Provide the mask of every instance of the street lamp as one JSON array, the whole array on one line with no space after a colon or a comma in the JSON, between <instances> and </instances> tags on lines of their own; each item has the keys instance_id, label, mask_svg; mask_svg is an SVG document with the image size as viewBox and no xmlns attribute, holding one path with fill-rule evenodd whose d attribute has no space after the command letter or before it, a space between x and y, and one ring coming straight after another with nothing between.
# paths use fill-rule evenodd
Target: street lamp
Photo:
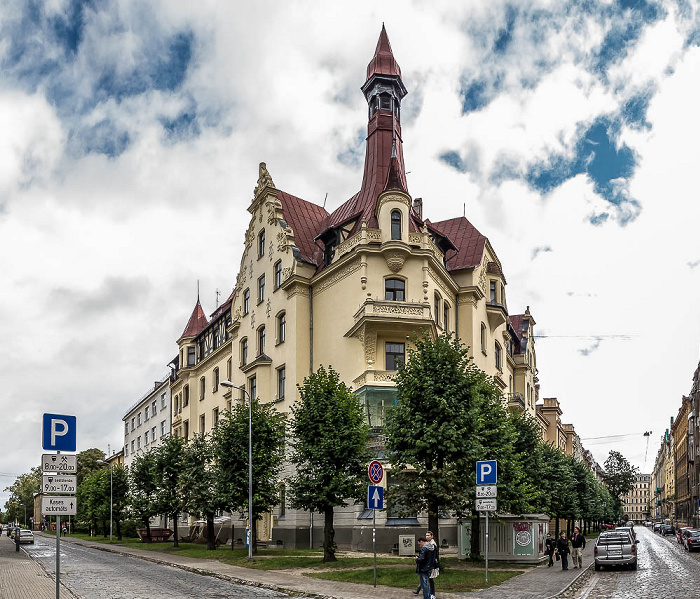
<instances>
[{"instance_id":1,"label":"street lamp","mask_svg":"<svg viewBox=\"0 0 700 599\"><path fill-rule=\"evenodd\" d=\"M248 449L249 457L249 478L248 482L249 486L248 509L249 526L250 534L248 546L248 561L252 561L252 546L254 541L253 536L253 518L252 514L253 508L253 492L252 447L252 398L244 386L240 386L234 385L230 380L225 380L220 383L224 388L238 389L248 396L249 410L249 445Z\"/></svg>"},{"instance_id":2,"label":"street lamp","mask_svg":"<svg viewBox=\"0 0 700 599\"><path fill-rule=\"evenodd\" d=\"M97 463L105 464L110 466L110 531L109 542L112 543L113 518L113 465L106 461L102 460L97 460Z\"/></svg>"}]
</instances>

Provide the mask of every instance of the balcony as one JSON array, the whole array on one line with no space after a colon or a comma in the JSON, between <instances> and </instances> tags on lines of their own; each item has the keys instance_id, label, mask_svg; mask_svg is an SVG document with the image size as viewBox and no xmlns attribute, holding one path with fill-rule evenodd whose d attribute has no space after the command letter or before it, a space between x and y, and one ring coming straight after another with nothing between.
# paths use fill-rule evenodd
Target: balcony
<instances>
[{"instance_id":1,"label":"balcony","mask_svg":"<svg viewBox=\"0 0 700 599\"><path fill-rule=\"evenodd\" d=\"M487 316L492 332L500 326L506 323L508 314L505 306L494 301L488 301L486 304Z\"/></svg>"},{"instance_id":2,"label":"balcony","mask_svg":"<svg viewBox=\"0 0 700 599\"><path fill-rule=\"evenodd\" d=\"M521 393L508 393L507 395L508 407L518 408L523 411L526 409L525 399Z\"/></svg>"},{"instance_id":3,"label":"balcony","mask_svg":"<svg viewBox=\"0 0 700 599\"><path fill-rule=\"evenodd\" d=\"M429 304L425 303L374 299L368 298L354 315L354 323L344 336L349 337L356 336L358 332L365 328L380 331L384 330L396 333L404 332L408 334L422 328L430 328L434 334L436 330L435 324L431 317Z\"/></svg>"}]
</instances>

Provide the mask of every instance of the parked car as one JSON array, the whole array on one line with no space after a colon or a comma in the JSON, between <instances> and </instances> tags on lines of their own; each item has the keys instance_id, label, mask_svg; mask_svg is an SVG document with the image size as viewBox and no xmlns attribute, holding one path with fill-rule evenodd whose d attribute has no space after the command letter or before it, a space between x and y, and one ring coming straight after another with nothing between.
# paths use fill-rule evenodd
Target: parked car
<instances>
[{"instance_id":1,"label":"parked car","mask_svg":"<svg viewBox=\"0 0 700 599\"><path fill-rule=\"evenodd\" d=\"M34 536L32 531L27 529L21 529L19 533L20 543L25 543L34 544Z\"/></svg>"},{"instance_id":2,"label":"parked car","mask_svg":"<svg viewBox=\"0 0 700 599\"><path fill-rule=\"evenodd\" d=\"M653 532L659 532L661 527L662 525L663 527L663 523L658 522L653 524Z\"/></svg>"},{"instance_id":3,"label":"parked car","mask_svg":"<svg viewBox=\"0 0 700 599\"><path fill-rule=\"evenodd\" d=\"M687 527L682 527L678 529L676 536L677 536L678 543L683 544L684 540L683 539L683 534L685 530L691 530L694 528L690 526L685 526Z\"/></svg>"},{"instance_id":4,"label":"parked car","mask_svg":"<svg viewBox=\"0 0 700 599\"><path fill-rule=\"evenodd\" d=\"M618 531L625 531L629 533L633 540L637 539L633 527L623 526L619 526L621 527L617 527L613 530Z\"/></svg>"},{"instance_id":5,"label":"parked car","mask_svg":"<svg viewBox=\"0 0 700 599\"><path fill-rule=\"evenodd\" d=\"M674 535L675 534L675 530L673 526L668 524L663 524L658 532L664 536L670 535Z\"/></svg>"},{"instance_id":6,"label":"parked car","mask_svg":"<svg viewBox=\"0 0 700 599\"><path fill-rule=\"evenodd\" d=\"M594 567L597 572L604 566L627 566L634 570L637 569L637 545L639 541L632 538L627 530L617 529L613 531L601 533L596 541L594 548Z\"/></svg>"}]
</instances>

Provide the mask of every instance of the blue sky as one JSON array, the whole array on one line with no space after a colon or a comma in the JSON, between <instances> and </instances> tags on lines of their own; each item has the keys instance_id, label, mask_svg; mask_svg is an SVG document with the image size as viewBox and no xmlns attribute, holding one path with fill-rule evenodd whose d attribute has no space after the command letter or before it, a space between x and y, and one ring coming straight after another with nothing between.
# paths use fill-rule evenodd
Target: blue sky
<instances>
[{"instance_id":1,"label":"blue sky","mask_svg":"<svg viewBox=\"0 0 700 599\"><path fill-rule=\"evenodd\" d=\"M358 190L361 177L367 111L360 89L383 21L409 91L402 107L404 145L410 193L424 198L425 212L433 221L465 214L490 241L505 267L510 311L517 314L529 305L537 323L541 396L560 398L565 416L584 438L605 435L624 420L626 432L653 430L657 440L688 389L699 354L700 247L696 240L700 211L696 190L700 48L699 2L682 0L610 0L435 3L303 2L249 4L163 0L146 3L131 1L7 0L0 8L0 259L5 284L0 292L0 318L8 343L0 348L4 393L0 406L24 439L32 437L48 401L81 418L85 447L120 444L122 414L166 368L200 286L205 311L214 311L217 288L226 296L235 279L258 162L265 161L279 188L334 209ZM0 440L0 473L26 472L40 450L17 449L5 435ZM644 449L633 442L620 448L642 467ZM613 405L617 411L602 421L593 415ZM591 447L602 462L610 446Z\"/></svg>"}]
</instances>

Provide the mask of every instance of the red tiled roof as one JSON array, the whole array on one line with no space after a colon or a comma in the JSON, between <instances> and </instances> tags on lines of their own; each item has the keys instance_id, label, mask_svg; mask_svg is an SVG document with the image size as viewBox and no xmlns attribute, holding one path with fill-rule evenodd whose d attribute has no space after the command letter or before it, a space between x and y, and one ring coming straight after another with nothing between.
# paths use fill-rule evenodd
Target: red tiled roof
<instances>
[{"instance_id":1,"label":"red tiled roof","mask_svg":"<svg viewBox=\"0 0 700 599\"><path fill-rule=\"evenodd\" d=\"M322 264L322 253L320 248L314 243L314 239L323 229L329 215L327 211L322 207L299 198L280 190L277 195L282 204L284 219L291 227L294 234L295 244L299 249L304 260L317 265Z\"/></svg>"},{"instance_id":2,"label":"red tiled roof","mask_svg":"<svg viewBox=\"0 0 700 599\"><path fill-rule=\"evenodd\" d=\"M525 315L509 315L510 321L513 328L519 340L523 339L521 333L522 331L522 323Z\"/></svg>"},{"instance_id":3,"label":"red tiled roof","mask_svg":"<svg viewBox=\"0 0 700 599\"><path fill-rule=\"evenodd\" d=\"M383 24L382 29L376 48L375 53L367 68L367 80L374 74L393 75L401 77L401 70L393 55L387 33Z\"/></svg>"},{"instance_id":4,"label":"red tiled roof","mask_svg":"<svg viewBox=\"0 0 700 599\"><path fill-rule=\"evenodd\" d=\"M480 233L464 216L434 223L427 220L425 222L450 240L459 251L455 258L448 257L447 266L448 270L452 271L479 266L481 262L487 238Z\"/></svg>"},{"instance_id":5,"label":"red tiled roof","mask_svg":"<svg viewBox=\"0 0 700 599\"><path fill-rule=\"evenodd\" d=\"M180 339L187 337L192 337L198 334L207 326L208 322L200 303L198 299L195 307L183 332Z\"/></svg>"},{"instance_id":6,"label":"red tiled roof","mask_svg":"<svg viewBox=\"0 0 700 599\"><path fill-rule=\"evenodd\" d=\"M230 305L233 299L235 292L235 287L229 296L210 316L210 323L217 319Z\"/></svg>"}]
</instances>

